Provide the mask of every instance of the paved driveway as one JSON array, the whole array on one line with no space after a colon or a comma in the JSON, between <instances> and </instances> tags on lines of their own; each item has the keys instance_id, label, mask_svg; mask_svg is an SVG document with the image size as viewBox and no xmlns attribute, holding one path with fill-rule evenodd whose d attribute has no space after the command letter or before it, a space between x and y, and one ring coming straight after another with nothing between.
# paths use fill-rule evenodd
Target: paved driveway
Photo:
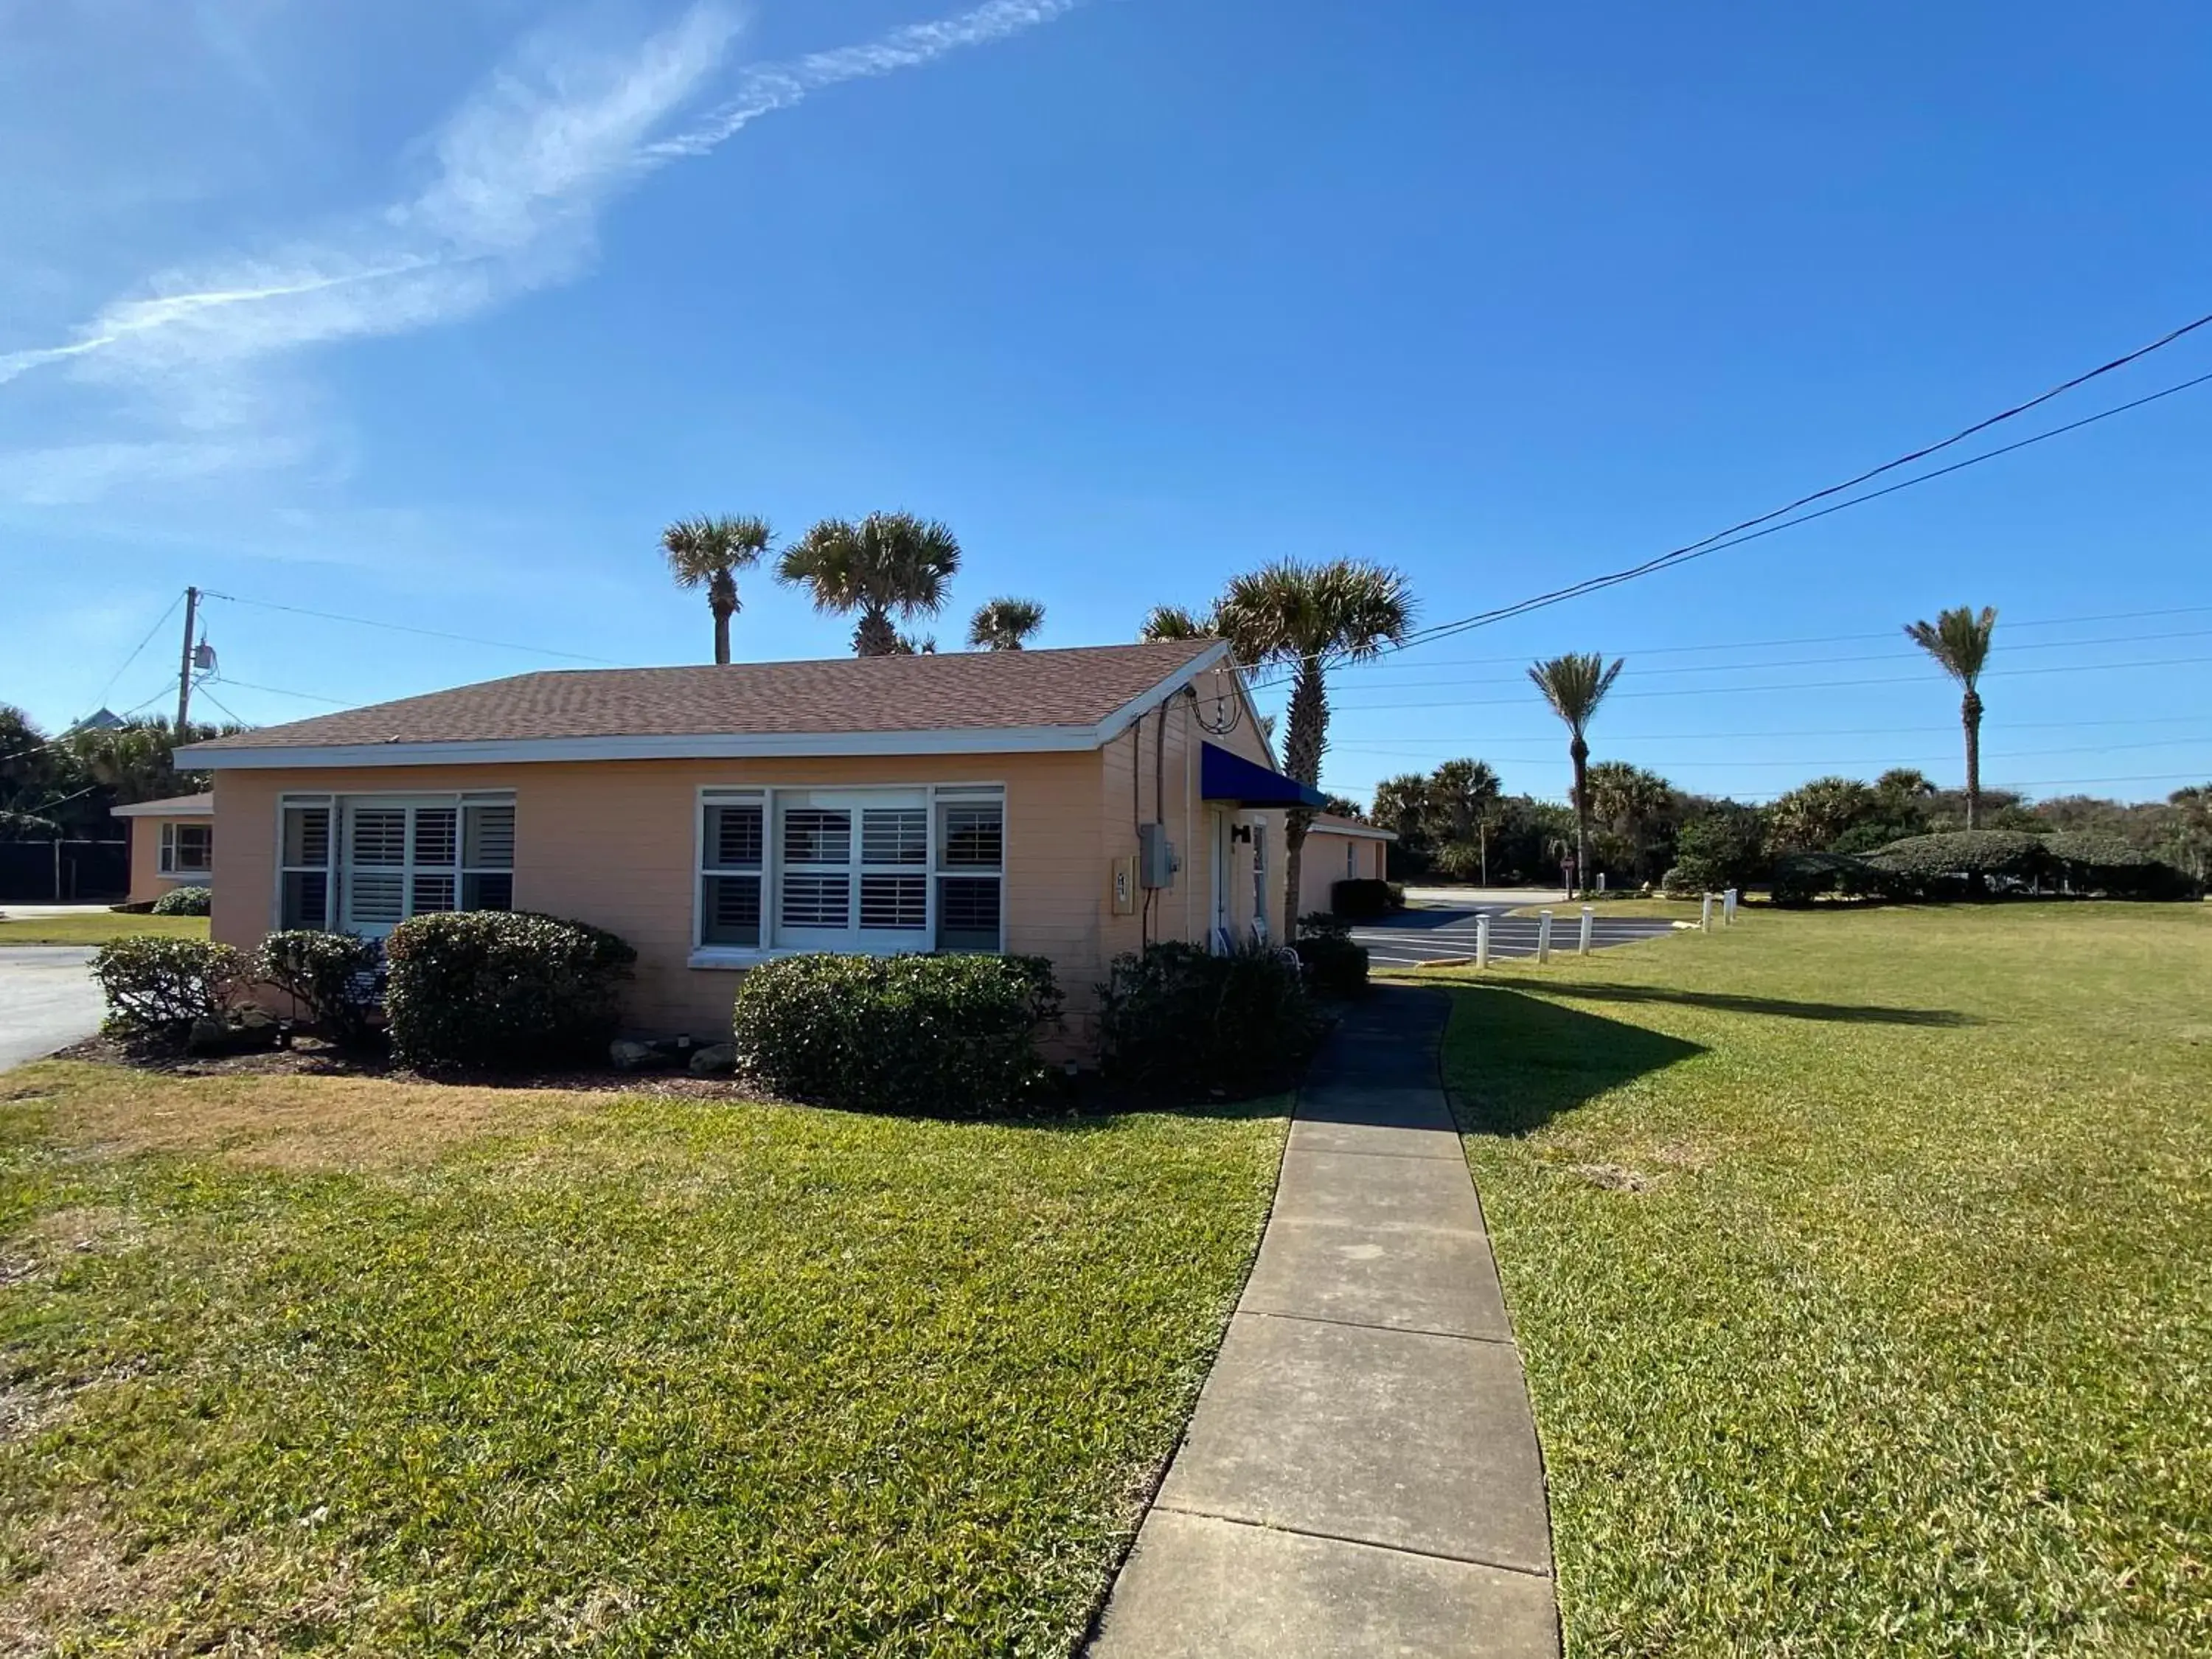
<instances>
[{"instance_id":1,"label":"paved driveway","mask_svg":"<svg viewBox=\"0 0 2212 1659\"><path fill-rule=\"evenodd\" d=\"M1354 928L1352 937L1369 950L1375 967L1413 965L1438 959L1471 957L1476 949L1477 917L1486 913L1491 918L1492 957L1528 957L1536 953L1539 918L1510 916L1511 903L1410 908L1378 923ZM1601 905L1594 921L1593 947L1602 948L1667 934L1673 924L1662 920L1607 916ZM1577 947L1580 907L1563 902L1554 906L1553 950L1571 954Z\"/></svg>"},{"instance_id":2,"label":"paved driveway","mask_svg":"<svg viewBox=\"0 0 2212 1659\"><path fill-rule=\"evenodd\" d=\"M0 946L0 1072L93 1035L104 1013L103 1000L86 969L94 951L87 946Z\"/></svg>"}]
</instances>

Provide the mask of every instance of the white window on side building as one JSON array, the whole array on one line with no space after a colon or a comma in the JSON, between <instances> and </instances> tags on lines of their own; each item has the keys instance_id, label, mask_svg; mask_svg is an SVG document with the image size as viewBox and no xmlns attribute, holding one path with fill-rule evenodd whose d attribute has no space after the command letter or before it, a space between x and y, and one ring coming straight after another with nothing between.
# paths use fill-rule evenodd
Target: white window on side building
<instances>
[{"instance_id":1,"label":"white window on side building","mask_svg":"<svg viewBox=\"0 0 2212 1659\"><path fill-rule=\"evenodd\" d=\"M281 808L278 915L280 927L341 930L379 939L413 915L453 910L505 910L513 908L515 808L511 796L461 796L412 798L349 797L287 798Z\"/></svg>"}]
</instances>

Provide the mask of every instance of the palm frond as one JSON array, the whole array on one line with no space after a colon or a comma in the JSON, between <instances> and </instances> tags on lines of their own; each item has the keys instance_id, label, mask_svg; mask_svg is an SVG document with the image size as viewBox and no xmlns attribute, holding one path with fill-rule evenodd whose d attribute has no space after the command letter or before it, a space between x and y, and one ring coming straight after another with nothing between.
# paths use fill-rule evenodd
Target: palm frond
<instances>
[{"instance_id":1,"label":"palm frond","mask_svg":"<svg viewBox=\"0 0 2212 1659\"><path fill-rule=\"evenodd\" d=\"M1577 738L1583 737L1589 721L1626 665L1625 659L1616 659L1607 666L1601 653L1569 653L1530 665L1527 673L1553 709Z\"/></svg>"},{"instance_id":2,"label":"palm frond","mask_svg":"<svg viewBox=\"0 0 2212 1659\"><path fill-rule=\"evenodd\" d=\"M1314 565L1285 559L1232 579L1215 611L1216 626L1244 664L1331 659L1355 662L1368 660L1407 638L1417 609L1405 579L1396 570L1346 558Z\"/></svg>"},{"instance_id":3,"label":"palm frond","mask_svg":"<svg viewBox=\"0 0 2212 1659\"><path fill-rule=\"evenodd\" d=\"M1046 607L1039 601L1004 596L988 602L975 612L967 640L970 647L991 650L1020 650L1043 625Z\"/></svg>"},{"instance_id":4,"label":"palm frond","mask_svg":"<svg viewBox=\"0 0 2212 1659\"><path fill-rule=\"evenodd\" d=\"M773 531L767 520L751 515L697 516L670 524L661 534L661 546L672 578L680 587L696 588L733 570L753 566L767 553L773 541Z\"/></svg>"},{"instance_id":5,"label":"palm frond","mask_svg":"<svg viewBox=\"0 0 2212 1659\"><path fill-rule=\"evenodd\" d=\"M1182 606L1158 604L1148 612L1140 629L1139 639L1146 641L1194 640L1212 637L1218 632L1211 616L1202 617Z\"/></svg>"},{"instance_id":6,"label":"palm frond","mask_svg":"<svg viewBox=\"0 0 2212 1659\"><path fill-rule=\"evenodd\" d=\"M1978 615L1969 607L1963 606L1941 611L1934 623L1921 620L1905 625L1906 635L1932 657L1954 679L1971 691L1987 663L1998 612L1992 607L1984 607Z\"/></svg>"}]
</instances>

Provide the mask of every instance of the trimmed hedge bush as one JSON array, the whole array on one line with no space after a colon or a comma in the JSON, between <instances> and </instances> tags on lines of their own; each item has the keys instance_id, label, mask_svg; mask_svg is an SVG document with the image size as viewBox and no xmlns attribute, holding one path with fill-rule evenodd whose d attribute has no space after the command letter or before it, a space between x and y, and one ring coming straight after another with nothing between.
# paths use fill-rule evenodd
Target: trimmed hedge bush
<instances>
[{"instance_id":1,"label":"trimmed hedge bush","mask_svg":"<svg viewBox=\"0 0 2212 1659\"><path fill-rule=\"evenodd\" d=\"M2045 846L2065 890L2074 894L2148 900L2187 900L2201 896L2203 887L2183 870L2144 851L2116 836L2076 831L2060 831L2045 837Z\"/></svg>"},{"instance_id":2,"label":"trimmed hedge bush","mask_svg":"<svg viewBox=\"0 0 2212 1659\"><path fill-rule=\"evenodd\" d=\"M102 1029L112 1035L134 1036L183 1032L197 1020L220 1018L235 996L244 976L245 961L233 947L205 940L142 934L113 939L99 948L90 967L109 1007Z\"/></svg>"},{"instance_id":3,"label":"trimmed hedge bush","mask_svg":"<svg viewBox=\"0 0 2212 1659\"><path fill-rule=\"evenodd\" d=\"M2044 837L2018 830L1973 830L1925 835L1897 841L1865 855L1864 862L1884 874L1901 896L1942 898L1987 892L1992 881L2002 886L2025 886L2053 872L2054 865Z\"/></svg>"},{"instance_id":4,"label":"trimmed hedge bush","mask_svg":"<svg viewBox=\"0 0 2212 1659\"><path fill-rule=\"evenodd\" d=\"M1297 969L1274 948L1253 945L1224 956L1183 942L1166 942L1115 958L1109 981L1102 988L1102 1060L1108 1076L1178 1097L1215 1090L1235 1097L1281 1088L1294 1080L1316 1046L1325 1025Z\"/></svg>"},{"instance_id":5,"label":"trimmed hedge bush","mask_svg":"<svg viewBox=\"0 0 2212 1659\"><path fill-rule=\"evenodd\" d=\"M1772 903L1784 908L1804 908L1822 896L1847 900L1890 896L1894 885L1888 874L1865 860L1842 854L1813 852L1786 854L1775 861L1769 892Z\"/></svg>"},{"instance_id":6,"label":"trimmed hedge bush","mask_svg":"<svg viewBox=\"0 0 2212 1659\"><path fill-rule=\"evenodd\" d=\"M1368 921L1378 919L1404 908L1405 902L1402 886L1371 878L1337 881L1331 889L1331 906L1334 915L1347 921Z\"/></svg>"},{"instance_id":7,"label":"trimmed hedge bush","mask_svg":"<svg viewBox=\"0 0 2212 1659\"><path fill-rule=\"evenodd\" d=\"M1036 1042L1042 1030L1058 1020L1061 1000L1048 960L1034 957L805 954L772 961L745 971L737 988L732 1026L738 1073L779 1096L856 1109L951 1116L988 1116L1015 1109L1037 1092L1048 1074Z\"/></svg>"},{"instance_id":8,"label":"trimmed hedge bush","mask_svg":"<svg viewBox=\"0 0 2212 1659\"><path fill-rule=\"evenodd\" d=\"M1331 914L1316 913L1299 918L1298 934L1294 944L1309 988L1321 996L1348 999L1364 994L1368 988L1370 953L1349 938L1349 922Z\"/></svg>"},{"instance_id":9,"label":"trimmed hedge bush","mask_svg":"<svg viewBox=\"0 0 2212 1659\"><path fill-rule=\"evenodd\" d=\"M616 935L578 922L523 911L424 914L400 924L387 939L386 1022L393 1054L403 1062L422 1070L449 1068L516 1069L599 1058L618 1025L618 988L636 958L634 949Z\"/></svg>"},{"instance_id":10,"label":"trimmed hedge bush","mask_svg":"<svg viewBox=\"0 0 2212 1659\"><path fill-rule=\"evenodd\" d=\"M153 902L149 913L159 915L206 916L211 915L211 891L207 886L187 885L173 888Z\"/></svg>"},{"instance_id":11,"label":"trimmed hedge bush","mask_svg":"<svg viewBox=\"0 0 2212 1659\"><path fill-rule=\"evenodd\" d=\"M252 977L286 994L321 1035L343 1046L360 1046L371 1036L382 956L376 945L350 934L315 930L295 930L272 933L264 939L253 957Z\"/></svg>"}]
</instances>

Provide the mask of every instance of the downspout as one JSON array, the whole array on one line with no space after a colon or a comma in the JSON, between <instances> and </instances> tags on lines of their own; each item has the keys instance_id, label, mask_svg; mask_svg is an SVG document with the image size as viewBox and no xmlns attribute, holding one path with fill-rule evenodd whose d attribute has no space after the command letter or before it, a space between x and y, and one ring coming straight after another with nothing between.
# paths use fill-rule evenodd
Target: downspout
<instances>
[{"instance_id":1,"label":"downspout","mask_svg":"<svg viewBox=\"0 0 2212 1659\"><path fill-rule=\"evenodd\" d=\"M1193 714L1196 695L1194 687L1185 687L1187 701L1181 706L1181 723L1185 754L1185 872L1192 868L1188 860L1196 855L1193 769L1195 763L1197 746L1192 737ZM1186 908L1185 927L1182 938L1188 943L1192 936L1194 881L1187 878L1183 883Z\"/></svg>"}]
</instances>

